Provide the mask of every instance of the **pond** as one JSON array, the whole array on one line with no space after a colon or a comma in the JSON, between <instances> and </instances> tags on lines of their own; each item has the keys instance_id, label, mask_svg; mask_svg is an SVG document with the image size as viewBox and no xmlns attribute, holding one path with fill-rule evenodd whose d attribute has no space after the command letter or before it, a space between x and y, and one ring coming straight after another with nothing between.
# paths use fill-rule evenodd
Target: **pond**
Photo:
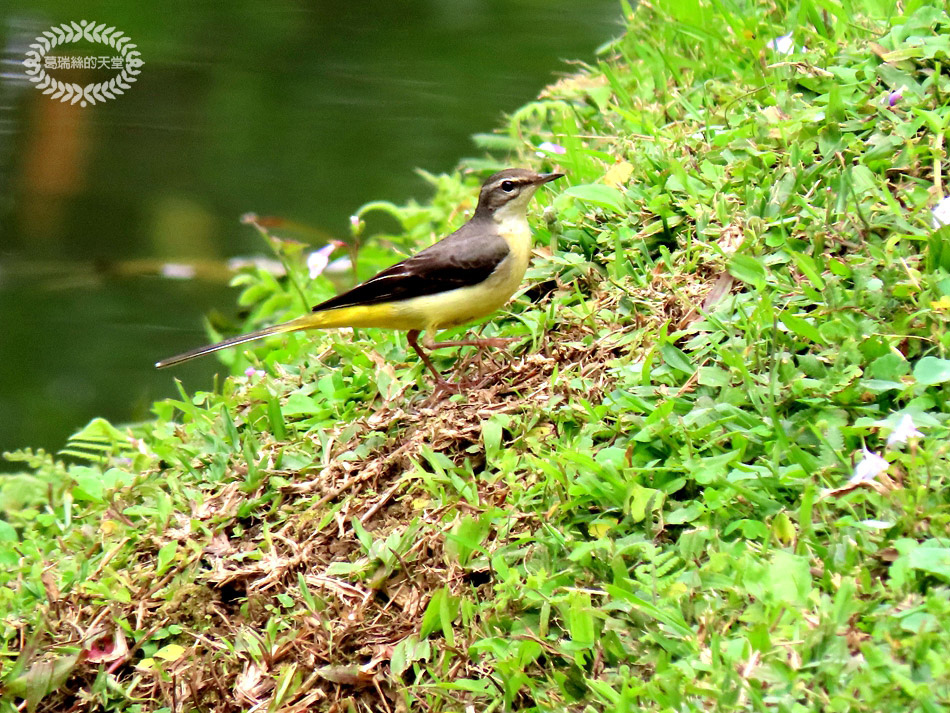
<instances>
[{"instance_id":1,"label":"pond","mask_svg":"<svg viewBox=\"0 0 950 713\"><path fill-rule=\"evenodd\" d=\"M572 68L564 59L593 60L595 48L620 32L617 0L495 2L490 0L435 0L416 2L310 2L86 3L61 0L8 5L1 17L3 46L0 86L0 451L27 446L58 450L71 433L97 415L121 423L148 418L152 401L176 395L175 377L190 390L211 388L220 365L210 357L173 373L153 370L155 360L205 342L203 315L214 310L236 315L235 291L227 287L227 259L264 254L260 237L238 219L246 212L280 216L313 227L314 243L347 232L349 215L367 200L426 200L432 190L413 170L450 171L462 157L480 154L470 135L499 127L503 114L534 98L544 85ZM45 96L29 82L22 64L31 43L49 27L84 20L112 25L135 43L145 65L123 95L84 107ZM62 81L99 81L96 68L49 70ZM188 265L189 280L160 276L165 262Z\"/></svg>"}]
</instances>

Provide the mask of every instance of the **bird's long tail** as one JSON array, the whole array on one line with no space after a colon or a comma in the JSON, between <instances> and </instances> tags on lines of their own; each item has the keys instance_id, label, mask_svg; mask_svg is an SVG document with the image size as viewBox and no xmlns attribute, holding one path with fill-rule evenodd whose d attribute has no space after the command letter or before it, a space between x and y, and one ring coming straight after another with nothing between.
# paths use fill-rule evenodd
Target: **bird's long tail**
<instances>
[{"instance_id":1,"label":"bird's long tail","mask_svg":"<svg viewBox=\"0 0 950 713\"><path fill-rule=\"evenodd\" d=\"M318 323L326 320L315 319L316 315L308 314L296 319L249 333L233 337L214 344L203 346L157 362L155 366L160 369L176 365L204 355L234 346L261 339L268 336L297 331L305 329L323 326L331 326Z\"/></svg>"},{"instance_id":2,"label":"bird's long tail","mask_svg":"<svg viewBox=\"0 0 950 713\"><path fill-rule=\"evenodd\" d=\"M407 322L399 319L399 312L390 305L385 304L357 305L315 311L289 321L246 334L233 337L214 344L197 348L155 363L157 368L169 367L226 348L257 340L268 336L310 329L349 327L379 327L399 329L417 329L414 321Z\"/></svg>"}]
</instances>

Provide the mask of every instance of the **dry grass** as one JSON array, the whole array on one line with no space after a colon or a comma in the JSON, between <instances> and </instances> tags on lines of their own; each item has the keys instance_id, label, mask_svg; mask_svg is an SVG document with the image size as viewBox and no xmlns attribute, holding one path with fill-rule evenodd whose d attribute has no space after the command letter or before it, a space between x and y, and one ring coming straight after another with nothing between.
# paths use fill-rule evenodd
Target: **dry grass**
<instances>
[{"instance_id":1,"label":"dry grass","mask_svg":"<svg viewBox=\"0 0 950 713\"><path fill-rule=\"evenodd\" d=\"M62 595L51 590L44 616L49 634L39 646L48 652L78 645L105 653L94 661L79 661L63 689L43 701L40 711L86 710L83 691L99 675L102 662L133 699L173 710L236 711L251 708L283 711L399 710L398 687L410 681L390 675L388 664L397 643L418 632L434 591L443 590L481 602L492 599L492 571L462 566L446 554L446 534L462 516L509 506L510 487L503 477L479 477L474 481L475 496L436 506L414 476L427 448L457 463L468 460L477 474L484 466L481 424L493 415L523 412L534 404L577 397L569 385L573 376L596 382L600 393L585 392L583 397L596 400L610 388L609 364L622 352L614 344L625 328L618 324L613 337L594 339L606 326L595 316L616 307L617 293L602 293L592 298L591 320L563 325L545 338L540 351L491 357L470 353L457 370L487 383L454 400L431 394L416 400L392 397L363 419L332 434L328 465L315 473L269 471L257 493L242 493L240 482L247 469L235 461L224 486L173 516L177 524L139 546L126 577L138 585L129 604L101 607L77 591ZM142 632L179 626L190 645L173 659L146 671L135 665L137 650L121 650L119 620ZM329 574L335 565L366 561L355 522L377 542L411 529L412 544L398 555L394 567L367 562L362 580ZM538 528L539 514L509 509L507 531L493 533L484 544L488 554ZM263 496L277 474L287 480L280 488L279 522L239 515L243 503ZM479 665L464 654L467 642L458 640L444 681L482 676ZM158 551L171 541L192 553L156 580ZM394 432L364 459L339 460L369 436ZM685 307L669 301L650 320L680 317ZM290 696L280 685L296 675ZM280 635L267 635L279 620ZM196 530L212 533L202 540Z\"/></svg>"}]
</instances>

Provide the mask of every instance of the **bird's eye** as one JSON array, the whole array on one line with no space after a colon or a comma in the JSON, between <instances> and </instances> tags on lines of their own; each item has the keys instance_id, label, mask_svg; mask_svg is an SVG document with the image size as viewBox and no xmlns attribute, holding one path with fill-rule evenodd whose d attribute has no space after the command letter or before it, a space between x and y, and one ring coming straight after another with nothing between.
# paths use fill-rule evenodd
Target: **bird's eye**
<instances>
[{"instance_id":1,"label":"bird's eye","mask_svg":"<svg viewBox=\"0 0 950 713\"><path fill-rule=\"evenodd\" d=\"M500 185L501 189L506 192L510 193L515 189L515 185L513 181L505 180Z\"/></svg>"}]
</instances>

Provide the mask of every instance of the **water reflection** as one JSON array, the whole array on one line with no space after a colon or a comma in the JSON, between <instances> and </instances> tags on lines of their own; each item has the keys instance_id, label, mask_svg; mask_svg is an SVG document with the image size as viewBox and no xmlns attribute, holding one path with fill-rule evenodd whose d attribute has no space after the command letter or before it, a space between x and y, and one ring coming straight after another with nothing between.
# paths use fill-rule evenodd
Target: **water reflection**
<instances>
[{"instance_id":1,"label":"water reflection","mask_svg":"<svg viewBox=\"0 0 950 713\"><path fill-rule=\"evenodd\" d=\"M531 99L556 70L568 69L558 58L593 58L593 48L617 32L616 0L509 2L478 1L319 3L116 3L91 9L79 3L52 0L8 9L2 19L5 38L0 83L0 363L0 450L29 445L58 449L70 432L98 414L120 422L145 417L153 399L175 394L171 375L151 370L155 359L203 341L202 315L213 308L235 312L222 267L232 256L263 254L260 238L238 220L247 211L283 216L311 226L323 237L344 234L351 211L375 197L401 202L430 192L412 168L444 172L473 150L469 135L495 127L501 113ZM145 63L137 82L118 99L85 108L52 100L31 87L18 66L30 42L50 25L82 19L110 22L137 42ZM203 360L176 373L189 389L210 387L215 360ZM178 262L194 266L198 280L162 279L160 265Z\"/></svg>"}]
</instances>

